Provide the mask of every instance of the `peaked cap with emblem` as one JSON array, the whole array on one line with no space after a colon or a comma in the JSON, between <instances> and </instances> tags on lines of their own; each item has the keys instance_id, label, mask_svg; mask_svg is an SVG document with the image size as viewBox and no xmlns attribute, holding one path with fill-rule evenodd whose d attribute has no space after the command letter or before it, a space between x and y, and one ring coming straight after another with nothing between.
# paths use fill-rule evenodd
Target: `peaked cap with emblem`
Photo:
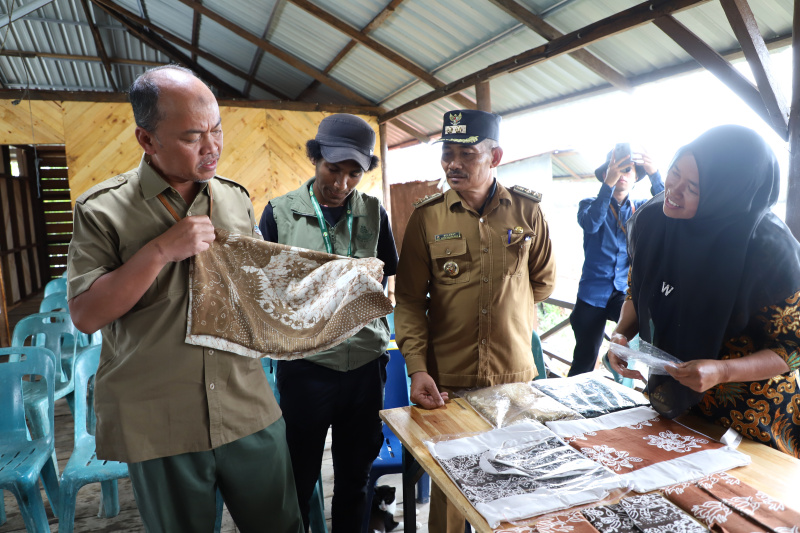
<instances>
[{"instance_id":1,"label":"peaked cap with emblem","mask_svg":"<svg viewBox=\"0 0 800 533\"><path fill-rule=\"evenodd\" d=\"M450 142L465 145L474 145L488 138L499 142L499 128L501 117L493 113L482 111L465 109L449 111L444 114L443 120L442 137L434 142Z\"/></svg>"}]
</instances>

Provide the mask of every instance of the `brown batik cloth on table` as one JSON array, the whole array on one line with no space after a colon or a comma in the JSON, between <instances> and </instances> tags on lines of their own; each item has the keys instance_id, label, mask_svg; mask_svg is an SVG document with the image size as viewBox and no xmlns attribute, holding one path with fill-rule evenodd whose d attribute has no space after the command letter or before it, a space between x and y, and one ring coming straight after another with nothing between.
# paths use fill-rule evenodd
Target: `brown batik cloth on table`
<instances>
[{"instance_id":1,"label":"brown batik cloth on table","mask_svg":"<svg viewBox=\"0 0 800 533\"><path fill-rule=\"evenodd\" d=\"M584 510L583 514L600 533L703 533L708 530L659 494L654 493L626 498L621 500L618 504Z\"/></svg>"},{"instance_id":2,"label":"brown batik cloth on table","mask_svg":"<svg viewBox=\"0 0 800 533\"><path fill-rule=\"evenodd\" d=\"M719 473L694 482L677 484L664 489L664 493L667 498L709 526L712 531L722 533L800 533L800 512L789 508L781 502L728 474Z\"/></svg>"},{"instance_id":3,"label":"brown batik cloth on table","mask_svg":"<svg viewBox=\"0 0 800 533\"><path fill-rule=\"evenodd\" d=\"M674 421L662 418L651 407L638 407L590 419L547 422L548 427L587 457L606 466L623 478L636 492L649 492L679 482L695 480L710 474L749 464L751 459L747 455L732 449Z\"/></svg>"},{"instance_id":4,"label":"brown batik cloth on table","mask_svg":"<svg viewBox=\"0 0 800 533\"><path fill-rule=\"evenodd\" d=\"M535 523L535 533L598 533L598 530L582 515L580 511L571 512L548 517Z\"/></svg>"},{"instance_id":5,"label":"brown batik cloth on table","mask_svg":"<svg viewBox=\"0 0 800 533\"><path fill-rule=\"evenodd\" d=\"M216 238L208 250L195 256L191 268L190 299L186 343L219 349L250 357L266 356L278 359L297 359L335 346L354 334L374 319L392 313L391 302L384 295L380 280L383 275L383 262L376 258L355 259L269 242L216 229Z\"/></svg>"}]
</instances>

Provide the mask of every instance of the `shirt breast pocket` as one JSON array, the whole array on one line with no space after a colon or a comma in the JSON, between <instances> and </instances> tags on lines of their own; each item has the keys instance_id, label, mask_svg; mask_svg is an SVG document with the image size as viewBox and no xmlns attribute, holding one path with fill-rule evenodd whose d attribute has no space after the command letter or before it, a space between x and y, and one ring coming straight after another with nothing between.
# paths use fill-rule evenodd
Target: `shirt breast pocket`
<instances>
[{"instance_id":1,"label":"shirt breast pocket","mask_svg":"<svg viewBox=\"0 0 800 533\"><path fill-rule=\"evenodd\" d=\"M466 240L462 239L454 239L429 243L430 256L434 282L442 284L450 284L465 283L469 281L470 277L470 267L471 259L467 245Z\"/></svg>"},{"instance_id":2,"label":"shirt breast pocket","mask_svg":"<svg viewBox=\"0 0 800 533\"><path fill-rule=\"evenodd\" d=\"M504 256L504 272L506 276L520 276L526 271L525 266L527 265L533 236L532 234L512 234L510 238L510 243L508 238L503 238L503 244L505 249Z\"/></svg>"}]
</instances>

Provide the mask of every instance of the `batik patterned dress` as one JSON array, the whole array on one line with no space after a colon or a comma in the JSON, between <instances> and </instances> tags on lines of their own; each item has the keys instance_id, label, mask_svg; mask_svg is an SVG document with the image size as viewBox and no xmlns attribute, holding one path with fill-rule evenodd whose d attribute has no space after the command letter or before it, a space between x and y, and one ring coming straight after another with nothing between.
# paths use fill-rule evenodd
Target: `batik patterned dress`
<instances>
[{"instance_id":1,"label":"batik patterned dress","mask_svg":"<svg viewBox=\"0 0 800 533\"><path fill-rule=\"evenodd\" d=\"M704 417L709 418L725 427L732 427L747 438L764 443L783 452L800 458L800 391L798 387L798 369L800 365L800 291L780 303L764 308L754 315L742 335L725 343L721 352L721 360L736 359L766 348L772 350L782 357L789 367L789 372L767 380L744 382L732 382L719 384L707 391L701 402L695 409L700 411Z\"/></svg>"}]
</instances>

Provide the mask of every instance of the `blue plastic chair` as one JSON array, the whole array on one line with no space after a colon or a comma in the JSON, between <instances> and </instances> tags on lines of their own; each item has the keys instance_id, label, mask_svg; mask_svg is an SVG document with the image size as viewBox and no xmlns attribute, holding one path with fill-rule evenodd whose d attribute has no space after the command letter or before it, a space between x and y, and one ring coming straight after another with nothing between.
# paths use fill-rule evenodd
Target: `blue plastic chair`
<instances>
[{"instance_id":1,"label":"blue plastic chair","mask_svg":"<svg viewBox=\"0 0 800 533\"><path fill-rule=\"evenodd\" d=\"M60 533L71 533L74 527L75 509L77 493L86 484L100 482L102 494L102 511L105 517L115 517L120 511L117 480L129 476L127 464L115 461L100 460L96 456L96 442L94 436L87 431L87 420L91 419L93 408L87 400L90 379L96 374L100 358L101 346L95 345L83 351L76 356L74 382L75 386L74 437L74 448L69 460L60 478L60 485L58 515Z\"/></svg>"},{"instance_id":2,"label":"blue plastic chair","mask_svg":"<svg viewBox=\"0 0 800 533\"><path fill-rule=\"evenodd\" d=\"M535 380L547 378L547 368L545 363L541 341L538 333L534 330L532 334L531 348L533 357L538 373Z\"/></svg>"},{"instance_id":3,"label":"blue plastic chair","mask_svg":"<svg viewBox=\"0 0 800 533\"><path fill-rule=\"evenodd\" d=\"M362 532L367 533L375 485L381 476L389 474L402 473L402 445L399 440L389 428L384 425L383 430L384 439L379 455L374 461L371 468L367 490L367 503ZM390 357L386 370L386 381L384 397L384 409L388 409L410 405L410 401L405 361L394 340L393 334L389 349ZM425 501L429 500L429 479L425 473L418 483L417 487L418 495L417 499ZM403 499L414 497L409 494L403 494Z\"/></svg>"},{"instance_id":4,"label":"blue plastic chair","mask_svg":"<svg viewBox=\"0 0 800 533\"><path fill-rule=\"evenodd\" d=\"M58 484L57 475L53 461L54 443L54 391L56 367L56 359L53 353L42 347L0 348L0 355L9 355L9 361L0 365L0 494L3 489L11 491L16 497L27 531L50 531L38 481L40 475L52 508L58 509ZM39 438L29 440L25 417L23 376L42 376L39 382L45 391L47 414L47 433Z\"/></svg>"},{"instance_id":5,"label":"blue plastic chair","mask_svg":"<svg viewBox=\"0 0 800 533\"><path fill-rule=\"evenodd\" d=\"M45 297L40 304L39 309L39 313L58 311L69 312L66 294L66 292L54 292Z\"/></svg>"},{"instance_id":6,"label":"blue plastic chair","mask_svg":"<svg viewBox=\"0 0 800 533\"><path fill-rule=\"evenodd\" d=\"M67 293L67 282L66 278L62 277L57 278L53 279L46 284L44 292L44 297L46 297L53 293L60 292Z\"/></svg>"},{"instance_id":7,"label":"blue plastic chair","mask_svg":"<svg viewBox=\"0 0 800 533\"><path fill-rule=\"evenodd\" d=\"M79 333L73 324L68 313L62 312L32 314L20 320L14 329L12 340L12 347L21 347L27 345L45 347L56 356L55 399L66 398L70 408L74 413L73 396L74 385L72 377L77 338ZM47 398L45 389L40 382L28 382L24 387L26 414L30 422L30 430L32 438L37 439L45 435L47 427ZM53 458L57 469L57 459L53 450Z\"/></svg>"},{"instance_id":8,"label":"blue plastic chair","mask_svg":"<svg viewBox=\"0 0 800 533\"><path fill-rule=\"evenodd\" d=\"M312 533L328 533L324 510L324 497L322 479L320 474L311 497L310 503L309 522L309 526ZM273 360L269 358L261 358L262 367L277 402L280 402L280 395L276 384L274 371Z\"/></svg>"}]
</instances>

